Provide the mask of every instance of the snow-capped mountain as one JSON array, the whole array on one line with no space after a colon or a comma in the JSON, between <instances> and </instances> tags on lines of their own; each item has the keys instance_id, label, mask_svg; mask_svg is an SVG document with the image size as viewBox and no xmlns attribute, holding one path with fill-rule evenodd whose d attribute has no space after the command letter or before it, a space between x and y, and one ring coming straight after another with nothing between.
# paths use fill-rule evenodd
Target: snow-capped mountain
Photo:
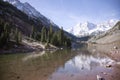
<instances>
[{"instance_id":1,"label":"snow-capped mountain","mask_svg":"<svg viewBox=\"0 0 120 80\"><path fill-rule=\"evenodd\" d=\"M19 9L20 10L28 15L29 17L37 19L40 19L43 24L48 26L49 25L51 24L56 26L52 21L44 16L38 11L28 3L27 2L23 3L18 0L3 0L7 2L8 2Z\"/></svg>"},{"instance_id":2,"label":"snow-capped mountain","mask_svg":"<svg viewBox=\"0 0 120 80\"><path fill-rule=\"evenodd\" d=\"M90 34L88 33L89 31L94 29L95 27L96 29L96 25L92 23L86 22L84 23L78 23L76 26L72 27L73 28L68 31L69 32L77 36L81 36L84 35L85 36Z\"/></svg>"},{"instance_id":3,"label":"snow-capped mountain","mask_svg":"<svg viewBox=\"0 0 120 80\"><path fill-rule=\"evenodd\" d=\"M66 31L68 32L75 35L76 36L80 37L80 36L95 35L105 31L111 28L117 21L115 20L111 20L100 24L95 24L88 22L83 23L79 23L75 26L68 30ZM8 2L19 9L20 10L28 15L30 18L39 19L42 23L44 25L47 27L51 25L52 23L52 27L53 26L55 30L59 27L55 24L54 23L53 21L49 19L44 16L38 11L28 3L27 2L23 3L18 0L3 0L7 2Z\"/></svg>"},{"instance_id":4,"label":"snow-capped mountain","mask_svg":"<svg viewBox=\"0 0 120 80\"><path fill-rule=\"evenodd\" d=\"M118 20L115 20L111 19L111 20L98 24L96 24L88 22L83 23L79 23L70 29L66 31L70 32L69 33L73 34L78 37L91 35L95 35L99 34L108 30L114 26Z\"/></svg>"}]
</instances>

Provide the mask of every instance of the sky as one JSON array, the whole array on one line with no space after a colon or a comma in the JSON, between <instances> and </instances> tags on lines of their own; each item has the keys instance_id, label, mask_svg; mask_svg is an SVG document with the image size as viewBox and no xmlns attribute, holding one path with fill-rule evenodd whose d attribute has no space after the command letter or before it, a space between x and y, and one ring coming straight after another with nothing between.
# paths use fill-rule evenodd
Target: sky
<instances>
[{"instance_id":1,"label":"sky","mask_svg":"<svg viewBox=\"0 0 120 80\"><path fill-rule=\"evenodd\" d=\"M27 2L29 3L37 10L43 15L50 19L56 24L61 27L61 26L65 29L69 29L69 28L74 26L78 23L82 23L87 21L90 22L94 23L98 24L96 23L101 23L108 20L113 19L120 19L120 0L19 0L22 2Z\"/></svg>"}]
</instances>

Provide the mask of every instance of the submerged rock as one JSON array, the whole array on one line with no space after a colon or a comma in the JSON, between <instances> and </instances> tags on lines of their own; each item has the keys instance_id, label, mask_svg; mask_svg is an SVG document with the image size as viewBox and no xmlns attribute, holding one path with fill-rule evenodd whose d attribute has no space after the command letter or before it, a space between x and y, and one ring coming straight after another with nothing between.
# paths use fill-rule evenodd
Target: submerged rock
<instances>
[{"instance_id":1,"label":"submerged rock","mask_svg":"<svg viewBox=\"0 0 120 80\"><path fill-rule=\"evenodd\" d=\"M99 75L97 75L97 80L106 80L103 78Z\"/></svg>"}]
</instances>

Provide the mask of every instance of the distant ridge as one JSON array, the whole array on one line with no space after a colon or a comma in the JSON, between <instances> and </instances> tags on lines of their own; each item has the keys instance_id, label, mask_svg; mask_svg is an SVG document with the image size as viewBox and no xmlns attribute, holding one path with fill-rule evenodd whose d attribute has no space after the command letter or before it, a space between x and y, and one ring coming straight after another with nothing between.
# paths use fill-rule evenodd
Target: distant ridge
<instances>
[{"instance_id":1,"label":"distant ridge","mask_svg":"<svg viewBox=\"0 0 120 80\"><path fill-rule=\"evenodd\" d=\"M70 29L68 30L66 30L72 34L76 35L77 37L88 36L94 35L92 36L99 34L108 30L114 26L117 22L118 20L111 19L111 20L104 22L100 24L95 24L90 22L80 23L79 23Z\"/></svg>"}]
</instances>

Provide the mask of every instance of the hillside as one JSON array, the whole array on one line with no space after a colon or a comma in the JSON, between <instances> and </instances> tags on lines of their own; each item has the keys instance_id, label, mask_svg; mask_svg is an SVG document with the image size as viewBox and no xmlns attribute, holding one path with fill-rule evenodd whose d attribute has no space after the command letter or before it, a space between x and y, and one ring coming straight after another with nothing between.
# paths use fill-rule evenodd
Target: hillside
<instances>
[{"instance_id":1,"label":"hillside","mask_svg":"<svg viewBox=\"0 0 120 80\"><path fill-rule=\"evenodd\" d=\"M112 29L111 29L107 31L107 32L100 35L95 36L91 38L88 42L88 49L92 51L92 52L96 52L96 51L100 52L105 53L116 61L119 61L120 59L120 21L118 22L117 23Z\"/></svg>"},{"instance_id":2,"label":"hillside","mask_svg":"<svg viewBox=\"0 0 120 80\"><path fill-rule=\"evenodd\" d=\"M27 14L28 20L32 21L32 25L31 22L29 22L27 23L35 27L37 29L35 30L41 31L41 30L44 25L47 29L51 28L49 27L52 26L54 31L56 31L60 30L60 27L54 23L54 22L43 15L32 6L28 3L27 2L23 3L19 0L2 0L9 3L15 7L18 9L16 10L18 10L25 14L26 16ZM75 39L73 40L77 39L75 36L65 31L64 30L65 35L72 39ZM25 16L21 17L24 18L24 17Z\"/></svg>"},{"instance_id":3,"label":"hillside","mask_svg":"<svg viewBox=\"0 0 120 80\"><path fill-rule=\"evenodd\" d=\"M88 41L89 42L95 43L102 44L112 43L117 41L120 42L120 21L118 21L116 25L112 28L106 32L100 35L95 36Z\"/></svg>"},{"instance_id":4,"label":"hillside","mask_svg":"<svg viewBox=\"0 0 120 80\"><path fill-rule=\"evenodd\" d=\"M57 48L55 46L59 47L71 47L71 40L75 40L76 38L76 37L70 34L63 30L63 28L59 28L57 25L50 23L52 22L48 22L49 20L45 17L42 15L40 15L44 17L40 18L30 16L7 2L0 0L0 48L9 49L9 48L16 49L21 49L17 51L23 51L21 50L26 49L31 50L35 48L36 49L45 49L43 47ZM37 45L32 46L32 43L39 44ZM28 41L28 42L25 41L29 40ZM19 45L21 46L16 46ZM54 46L52 45L56 45ZM48 44L45 44L46 43Z\"/></svg>"},{"instance_id":5,"label":"hillside","mask_svg":"<svg viewBox=\"0 0 120 80\"><path fill-rule=\"evenodd\" d=\"M40 20L39 21L28 17L27 15L19 10L15 7L6 2L0 1L0 19L5 21L9 23L13 23L11 24L13 25L19 29L23 34L28 36L29 35L30 35L32 27L33 26L35 26L37 30L41 30L42 26L43 26Z\"/></svg>"}]
</instances>

